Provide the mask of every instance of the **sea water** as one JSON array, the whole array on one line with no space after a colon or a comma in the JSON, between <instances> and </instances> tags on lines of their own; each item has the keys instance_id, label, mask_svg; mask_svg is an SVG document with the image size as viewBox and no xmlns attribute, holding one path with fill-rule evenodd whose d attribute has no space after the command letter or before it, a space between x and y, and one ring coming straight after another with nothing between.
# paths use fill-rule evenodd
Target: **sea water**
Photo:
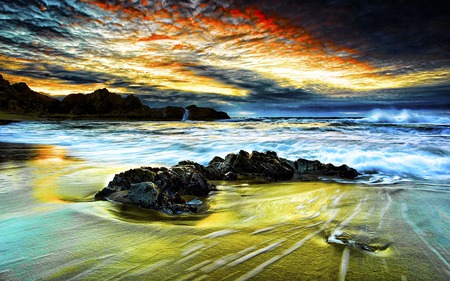
<instances>
[{"instance_id":1,"label":"sea water","mask_svg":"<svg viewBox=\"0 0 450 281\"><path fill-rule=\"evenodd\" d=\"M57 279L202 280L267 280L448 280L450 276L450 219L450 123L448 118L424 115L409 111L390 112L376 111L363 118L238 118L220 122L125 122L69 121L19 122L0 127L0 279L13 280ZM276 151L280 157L295 160L299 158L314 159L337 165L346 164L357 169L362 174L354 180L324 179L318 182L215 182L219 190L200 200L209 205L206 213L169 216L157 212L92 200L93 194L107 185L115 173L139 166L171 166L183 160L192 160L205 165L216 155L223 157L239 150ZM373 252L354 247L355 243L379 247ZM340 235L350 243L335 238Z\"/></svg>"}]
</instances>

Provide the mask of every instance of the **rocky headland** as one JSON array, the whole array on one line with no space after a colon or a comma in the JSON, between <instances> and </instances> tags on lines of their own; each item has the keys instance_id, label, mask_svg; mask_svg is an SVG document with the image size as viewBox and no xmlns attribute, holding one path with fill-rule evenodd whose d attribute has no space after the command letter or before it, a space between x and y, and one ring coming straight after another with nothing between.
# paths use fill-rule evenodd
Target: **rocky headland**
<instances>
[{"instance_id":1,"label":"rocky headland","mask_svg":"<svg viewBox=\"0 0 450 281\"><path fill-rule=\"evenodd\" d=\"M182 161L170 168L161 167L157 168L143 167L126 171L115 175L114 179L102 190L95 195L95 200L104 200L137 206L142 208L158 210L170 214L189 212L197 212L201 210L202 204L201 200L186 201L184 196L205 196L216 189L215 185L208 181L218 180L234 181L240 179L274 181L301 180L317 180L322 177L353 179L358 176L358 171L345 165L337 166L330 164L324 164L318 161L312 161L300 158L295 161L288 160L280 157L274 152L260 152L254 151L250 153L241 150L238 154L231 153L224 158L216 156L206 166L190 161Z\"/></svg>"},{"instance_id":2,"label":"rocky headland","mask_svg":"<svg viewBox=\"0 0 450 281\"><path fill-rule=\"evenodd\" d=\"M39 117L45 119L88 119L132 120L165 121L196 120L207 121L231 118L226 113L210 108L192 105L186 108L174 106L170 106L162 108L151 108L143 103L139 98L133 95L129 95L125 97L109 92L106 88L97 90L89 94L71 94L60 100L38 93L32 90L24 83L11 84L0 75L0 111L10 114L21 115L31 117Z\"/></svg>"}]
</instances>

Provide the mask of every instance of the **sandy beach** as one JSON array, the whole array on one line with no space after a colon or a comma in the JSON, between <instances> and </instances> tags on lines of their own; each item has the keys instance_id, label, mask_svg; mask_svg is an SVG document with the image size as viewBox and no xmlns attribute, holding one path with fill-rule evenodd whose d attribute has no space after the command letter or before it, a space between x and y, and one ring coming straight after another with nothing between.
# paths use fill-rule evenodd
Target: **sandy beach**
<instances>
[{"instance_id":1,"label":"sandy beach","mask_svg":"<svg viewBox=\"0 0 450 281\"><path fill-rule=\"evenodd\" d=\"M246 280L251 278L281 280L291 279L314 280L445 280L448 276L446 249L438 247L447 240L446 229L432 223L447 211L448 191L441 191L417 189L410 183L371 187L363 185L326 182L294 182L260 183L240 181L231 183L217 182L219 190L203 200L208 201L209 209L206 213L171 216L154 211L92 200L92 195L106 184L114 173L127 167L107 169L67 156L64 148L52 146L15 146L16 151L23 151L29 156L2 160L0 172L1 226L2 232L0 275L4 280L126 279L195 280L199 279ZM365 251L358 248L327 242L333 234L344 231L349 239L385 249L374 252ZM2 144L1 151L9 150L12 144ZM423 227L433 231L433 236L425 235Z\"/></svg>"}]
</instances>

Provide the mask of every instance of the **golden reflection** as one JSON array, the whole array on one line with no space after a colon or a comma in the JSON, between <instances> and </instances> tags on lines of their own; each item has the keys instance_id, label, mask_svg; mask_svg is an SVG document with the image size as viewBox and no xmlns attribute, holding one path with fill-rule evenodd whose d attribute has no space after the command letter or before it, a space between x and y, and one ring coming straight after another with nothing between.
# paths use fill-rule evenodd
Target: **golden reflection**
<instances>
[{"instance_id":1,"label":"golden reflection","mask_svg":"<svg viewBox=\"0 0 450 281\"><path fill-rule=\"evenodd\" d=\"M58 193L59 186L57 181L62 174L63 170L70 165L74 161L67 158L65 149L53 146L38 146L36 149L36 155L34 159L29 162L32 165L34 174L33 193L36 199L43 202L65 203L64 202Z\"/></svg>"},{"instance_id":2,"label":"golden reflection","mask_svg":"<svg viewBox=\"0 0 450 281\"><path fill-rule=\"evenodd\" d=\"M105 186L114 174L131 167L126 166L96 167L89 165L83 160L69 157L65 149L57 146L35 146L34 157L28 162L32 170L33 195L39 201L43 202L62 203L69 202L92 201L94 194Z\"/></svg>"}]
</instances>

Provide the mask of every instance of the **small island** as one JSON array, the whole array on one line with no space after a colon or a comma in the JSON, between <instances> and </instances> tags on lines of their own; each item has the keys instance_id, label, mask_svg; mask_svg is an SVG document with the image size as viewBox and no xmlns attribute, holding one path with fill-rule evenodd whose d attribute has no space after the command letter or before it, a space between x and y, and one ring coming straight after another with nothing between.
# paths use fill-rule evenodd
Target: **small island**
<instances>
[{"instance_id":1,"label":"small island","mask_svg":"<svg viewBox=\"0 0 450 281\"><path fill-rule=\"evenodd\" d=\"M151 108L143 103L139 98L133 95L129 95L125 97L109 92L107 88L97 90L89 94L71 94L60 100L41 94L30 89L26 83L19 83L11 84L0 75L0 112L4 115L15 116L12 118L2 118L0 114L0 119L27 119L62 120L66 119L83 120L124 120L128 121L132 120L151 121L184 121L188 120L203 121L209 121L225 119L230 119L227 113L206 107L199 107L192 105L185 108L177 106L169 106L162 108Z\"/></svg>"}]
</instances>

